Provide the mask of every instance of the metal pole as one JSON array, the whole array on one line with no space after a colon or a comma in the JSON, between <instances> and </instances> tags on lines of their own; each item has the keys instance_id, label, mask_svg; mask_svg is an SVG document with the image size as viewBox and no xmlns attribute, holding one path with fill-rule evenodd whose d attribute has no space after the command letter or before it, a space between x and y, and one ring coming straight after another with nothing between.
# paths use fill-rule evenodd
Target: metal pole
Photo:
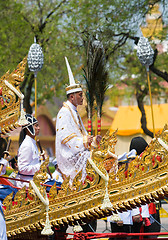
<instances>
[{"instance_id":1,"label":"metal pole","mask_svg":"<svg viewBox=\"0 0 168 240\"><path fill-rule=\"evenodd\" d=\"M154 117L153 110L152 97L150 83L149 68L150 67L145 68L147 69L147 75L148 85L150 98L151 112L152 118L153 132L154 138L155 136L155 130Z\"/></svg>"},{"instance_id":2,"label":"metal pole","mask_svg":"<svg viewBox=\"0 0 168 240\"><path fill-rule=\"evenodd\" d=\"M35 117L37 120L37 73L34 73L35 81Z\"/></svg>"}]
</instances>

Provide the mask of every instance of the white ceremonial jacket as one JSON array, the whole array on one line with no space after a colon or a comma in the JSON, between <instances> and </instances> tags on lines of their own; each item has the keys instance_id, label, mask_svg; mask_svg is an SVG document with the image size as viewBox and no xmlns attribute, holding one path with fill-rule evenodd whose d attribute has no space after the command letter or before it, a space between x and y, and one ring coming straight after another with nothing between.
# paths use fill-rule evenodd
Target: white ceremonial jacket
<instances>
[{"instance_id":1,"label":"white ceremonial jacket","mask_svg":"<svg viewBox=\"0 0 168 240\"><path fill-rule=\"evenodd\" d=\"M86 139L87 132L84 126L80 117L77 113L77 109L76 108L70 101L66 101L63 105L63 106L60 110L57 116L56 127L56 146L55 144L56 150L56 157L58 166L62 173L66 175L67 177L70 176L70 184L72 184L73 180L79 171L80 172L82 169L82 180L83 182L86 176L86 164L87 160L90 156L90 151L86 148L85 147L84 139Z\"/></svg>"},{"instance_id":2,"label":"white ceremonial jacket","mask_svg":"<svg viewBox=\"0 0 168 240\"><path fill-rule=\"evenodd\" d=\"M36 143L36 141L32 138L29 136L27 134L21 145L18 151L18 172L17 179L28 180L28 181L32 180L35 173L37 171L40 169L40 158L38 150ZM29 184L27 183L17 181L16 185L18 186L16 187L22 187L26 185L28 188Z\"/></svg>"},{"instance_id":3,"label":"white ceremonial jacket","mask_svg":"<svg viewBox=\"0 0 168 240\"><path fill-rule=\"evenodd\" d=\"M4 175L6 172L6 168L8 164L8 161L6 159L2 158L0 160L0 165L3 165L2 171L1 171L0 175Z\"/></svg>"}]
</instances>

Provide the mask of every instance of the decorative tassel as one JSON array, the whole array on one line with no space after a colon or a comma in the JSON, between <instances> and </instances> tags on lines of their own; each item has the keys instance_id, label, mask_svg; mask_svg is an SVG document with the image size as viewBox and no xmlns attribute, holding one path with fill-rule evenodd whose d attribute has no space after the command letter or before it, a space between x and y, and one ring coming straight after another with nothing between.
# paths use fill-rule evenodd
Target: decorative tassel
<instances>
[{"instance_id":1,"label":"decorative tassel","mask_svg":"<svg viewBox=\"0 0 168 240\"><path fill-rule=\"evenodd\" d=\"M91 158L88 158L89 163L90 163L93 168L102 178L105 182L105 188L106 186L104 199L102 204L101 209L105 210L106 209L111 208L113 207L111 202L110 201L108 193L108 187L107 189L109 178L109 176L106 170L104 169L106 171L106 175L98 168Z\"/></svg>"},{"instance_id":2,"label":"decorative tassel","mask_svg":"<svg viewBox=\"0 0 168 240\"><path fill-rule=\"evenodd\" d=\"M17 123L21 126L27 125L28 123L28 121L27 121L25 116L26 114L23 108L23 99L21 99L21 110L20 117Z\"/></svg>"},{"instance_id":3,"label":"decorative tassel","mask_svg":"<svg viewBox=\"0 0 168 240\"><path fill-rule=\"evenodd\" d=\"M79 225L75 225L73 228L73 232L82 232L83 230L81 226Z\"/></svg>"},{"instance_id":4,"label":"decorative tassel","mask_svg":"<svg viewBox=\"0 0 168 240\"><path fill-rule=\"evenodd\" d=\"M108 193L108 188L107 187L108 183L106 180L105 184L106 186L104 199L102 204L101 209L104 210L110 208L114 207L113 206L111 202L110 201Z\"/></svg>"},{"instance_id":5,"label":"decorative tassel","mask_svg":"<svg viewBox=\"0 0 168 240\"><path fill-rule=\"evenodd\" d=\"M30 181L30 182L35 192L41 201L46 207L46 220L44 228L41 233L43 235L53 235L54 233L51 228L51 227L49 219L48 210L49 212L49 202L46 192L45 193L45 198L47 199L44 199L44 198L41 194L39 190L35 184L33 180Z\"/></svg>"},{"instance_id":6,"label":"decorative tassel","mask_svg":"<svg viewBox=\"0 0 168 240\"><path fill-rule=\"evenodd\" d=\"M48 212L49 208L50 207L46 206L46 220L44 228L41 232L42 235L53 235L54 233L52 229L51 230L51 225L50 224Z\"/></svg>"}]
</instances>

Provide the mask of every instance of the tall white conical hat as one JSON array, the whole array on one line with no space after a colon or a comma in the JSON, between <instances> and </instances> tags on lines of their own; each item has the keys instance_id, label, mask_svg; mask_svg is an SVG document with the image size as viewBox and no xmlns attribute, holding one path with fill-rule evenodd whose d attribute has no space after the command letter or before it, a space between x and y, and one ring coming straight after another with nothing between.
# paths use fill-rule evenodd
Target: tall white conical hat
<instances>
[{"instance_id":1,"label":"tall white conical hat","mask_svg":"<svg viewBox=\"0 0 168 240\"><path fill-rule=\"evenodd\" d=\"M65 59L67 67L69 78L69 86L66 87L66 92L67 96L68 94L77 92L82 91L82 88L80 84L75 83L75 82L70 66L68 61L66 57L65 58Z\"/></svg>"}]
</instances>

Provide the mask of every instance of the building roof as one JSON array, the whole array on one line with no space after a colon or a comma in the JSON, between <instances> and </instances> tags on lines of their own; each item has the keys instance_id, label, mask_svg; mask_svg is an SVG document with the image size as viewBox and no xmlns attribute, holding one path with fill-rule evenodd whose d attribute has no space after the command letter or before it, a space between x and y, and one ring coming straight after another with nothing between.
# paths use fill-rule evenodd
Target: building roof
<instances>
[{"instance_id":1,"label":"building roof","mask_svg":"<svg viewBox=\"0 0 168 240\"><path fill-rule=\"evenodd\" d=\"M115 116L110 129L110 133L118 129L118 133L117 134L122 136L126 136L143 133L143 131L141 127L141 121L140 123L141 117L141 113L137 106L120 106ZM162 130L165 124L168 123L168 104L154 104L153 106L154 120L155 130L156 134L159 130ZM151 115L151 106L149 106L145 105L144 107L145 109L147 121L147 128L151 131L153 132L152 118Z\"/></svg>"}]
</instances>

